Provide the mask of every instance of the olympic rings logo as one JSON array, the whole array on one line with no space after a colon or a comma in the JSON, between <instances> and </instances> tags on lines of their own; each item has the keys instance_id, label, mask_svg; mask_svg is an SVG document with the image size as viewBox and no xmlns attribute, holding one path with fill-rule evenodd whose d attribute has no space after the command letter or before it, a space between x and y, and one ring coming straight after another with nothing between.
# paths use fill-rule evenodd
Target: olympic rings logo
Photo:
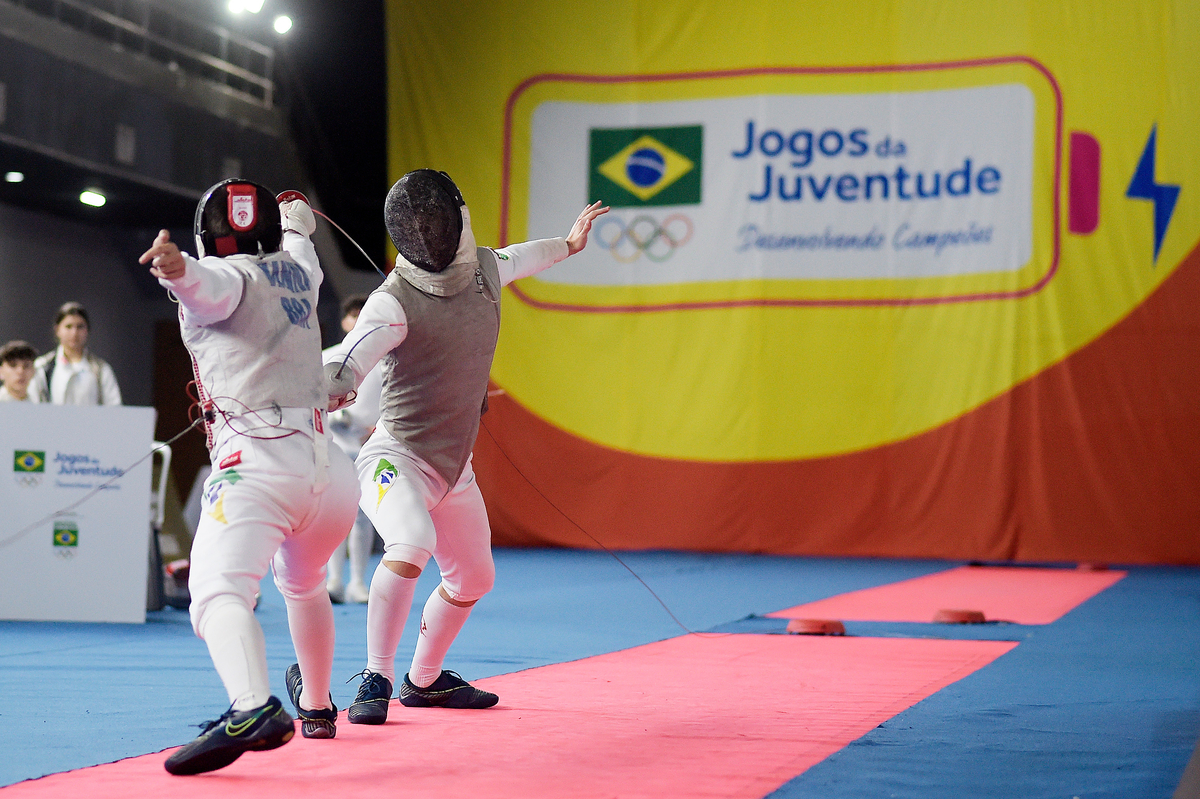
<instances>
[{"instance_id":1,"label":"olympic rings logo","mask_svg":"<svg viewBox=\"0 0 1200 799\"><path fill-rule=\"evenodd\" d=\"M17 485L28 488L36 487L41 484L43 477L42 475L23 474L14 475L14 480Z\"/></svg>"},{"instance_id":2,"label":"olympic rings logo","mask_svg":"<svg viewBox=\"0 0 1200 799\"><path fill-rule=\"evenodd\" d=\"M667 217L661 224L650 215L639 215L627 224L621 217L604 217L596 227L596 239L600 246L611 251L615 259L622 263L631 263L638 260L643 253L653 263L661 263L667 260L676 249L686 244L694 234L694 225L689 217L677 213Z\"/></svg>"}]
</instances>

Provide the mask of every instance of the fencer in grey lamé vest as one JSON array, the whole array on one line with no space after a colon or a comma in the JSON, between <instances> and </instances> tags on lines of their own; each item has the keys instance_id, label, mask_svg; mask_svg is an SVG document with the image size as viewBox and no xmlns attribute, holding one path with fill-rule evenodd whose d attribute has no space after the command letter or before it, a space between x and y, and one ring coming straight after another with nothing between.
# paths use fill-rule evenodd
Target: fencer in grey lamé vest
<instances>
[{"instance_id":1,"label":"fencer in grey lam\u00e9 vest","mask_svg":"<svg viewBox=\"0 0 1200 799\"><path fill-rule=\"evenodd\" d=\"M451 486L456 483L470 456L477 435L500 324L500 279L494 251L480 246L475 279L455 295L440 297L424 292L406 282L395 269L378 289L394 296L403 308L408 328L404 341L383 358L384 389L381 404L380 422L392 437L432 466Z\"/></svg>"},{"instance_id":2,"label":"fencer in grey lam\u00e9 vest","mask_svg":"<svg viewBox=\"0 0 1200 799\"><path fill-rule=\"evenodd\" d=\"M283 251L258 258L240 254L222 259L243 275L243 299L227 319L205 326L180 325L185 344L196 360L205 391L223 411L236 413L279 406L286 408L323 408L327 401L321 364L321 336L316 314L318 283ZM238 403L222 402L223 397L236 399Z\"/></svg>"}]
</instances>

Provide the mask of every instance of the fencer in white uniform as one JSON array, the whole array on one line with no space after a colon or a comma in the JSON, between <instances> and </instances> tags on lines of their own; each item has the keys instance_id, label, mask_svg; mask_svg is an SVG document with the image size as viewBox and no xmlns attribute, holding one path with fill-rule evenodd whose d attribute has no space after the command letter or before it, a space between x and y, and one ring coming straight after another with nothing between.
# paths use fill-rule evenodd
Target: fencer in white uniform
<instances>
[{"instance_id":1,"label":"fencer in white uniform","mask_svg":"<svg viewBox=\"0 0 1200 799\"><path fill-rule=\"evenodd\" d=\"M526 242L496 250L476 247L468 211L454 182L443 173L420 169L399 179L385 202L385 223L399 253L392 273L368 299L342 346L347 354L325 362L331 380L353 381L330 398L347 397L378 361L383 363L384 383L379 424L355 461L363 493L361 505L385 543L383 560L372 576L368 606L368 657L359 691L347 715L352 723L383 724L396 677L394 661L419 576L431 557L437 562L442 581L424 605L419 636L411 665L399 688L400 702L411 707L485 708L497 703L498 696L472 687L458 675L442 668L446 653L479 598L491 589L494 578L487 513L471 467L471 454L486 401L487 383L499 331L501 286L539 272L585 247L592 221L607 210L596 203L584 209L567 237Z\"/></svg>"},{"instance_id":2,"label":"fencer in white uniform","mask_svg":"<svg viewBox=\"0 0 1200 799\"><path fill-rule=\"evenodd\" d=\"M178 301L182 338L193 358L213 470L204 487L203 511L192 546L189 584L193 630L204 640L228 694L231 708L193 741L172 754L164 765L172 774L194 774L224 767L246 752L284 745L294 735L294 720L270 692L263 633L253 613L257 586L270 567L285 602L298 663L287 670L287 685L306 737L333 738L336 713L328 690L334 650L334 618L325 585L325 563L354 520L359 491L350 458L330 444L326 420L328 388L322 375L320 332L315 313L322 274L310 237L316 225L306 201L294 193L281 204L263 186L236 180L218 183L201 199L196 220L198 259L181 252L164 229L141 260Z\"/></svg>"}]
</instances>

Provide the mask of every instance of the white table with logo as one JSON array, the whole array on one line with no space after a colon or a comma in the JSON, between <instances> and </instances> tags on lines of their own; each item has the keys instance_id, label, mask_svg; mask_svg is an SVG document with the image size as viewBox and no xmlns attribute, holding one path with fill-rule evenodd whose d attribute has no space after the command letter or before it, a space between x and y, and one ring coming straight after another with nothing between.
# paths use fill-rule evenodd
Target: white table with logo
<instances>
[{"instance_id":1,"label":"white table with logo","mask_svg":"<svg viewBox=\"0 0 1200 799\"><path fill-rule=\"evenodd\" d=\"M60 406L3 401L0 405L0 608L0 620L22 620L145 623L150 519L151 457L156 411L148 407Z\"/></svg>"}]
</instances>

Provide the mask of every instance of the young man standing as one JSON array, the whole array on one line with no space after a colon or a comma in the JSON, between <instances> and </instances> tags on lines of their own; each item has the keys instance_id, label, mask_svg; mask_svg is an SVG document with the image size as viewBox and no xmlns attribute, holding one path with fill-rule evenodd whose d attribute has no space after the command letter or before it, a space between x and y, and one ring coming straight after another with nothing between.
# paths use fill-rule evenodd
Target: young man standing
<instances>
[{"instance_id":1,"label":"young man standing","mask_svg":"<svg viewBox=\"0 0 1200 799\"><path fill-rule=\"evenodd\" d=\"M40 402L40 398L35 391L31 390L30 385L35 373L34 363L37 356L36 350L25 341L16 340L6 343L0 350L0 401L23 401Z\"/></svg>"},{"instance_id":2,"label":"young man standing","mask_svg":"<svg viewBox=\"0 0 1200 799\"><path fill-rule=\"evenodd\" d=\"M414 595L417 579L431 557L437 561L442 581L424 605L419 638L410 668L399 687L400 703L410 707L484 708L496 704L498 696L475 688L441 664L477 600L492 588L494 573L486 509L471 467L471 454L486 401L487 383L499 331L501 286L539 272L584 248L593 220L608 210L598 202L584 208L567 237L526 242L497 250L476 247L467 208L456 185L446 174L426 169L407 174L394 184L385 202L385 224L399 253L392 273L368 299L342 347L347 354L326 360L326 374L343 385L330 399L346 398L382 358L384 383L379 424L355 461L363 494L362 507L385 542L385 554L371 581L367 615L368 657L362 683L347 716L352 723L383 724L396 679L394 659Z\"/></svg>"},{"instance_id":3,"label":"young man standing","mask_svg":"<svg viewBox=\"0 0 1200 799\"><path fill-rule=\"evenodd\" d=\"M264 186L232 179L215 185L201 199L196 216L197 259L181 252L164 229L140 260L179 303L181 334L194 362L213 470L205 485L203 511L192 546L189 583L192 626L206 644L231 701L230 709L193 741L170 755L164 765L171 774L195 774L225 767L244 753L283 746L294 734L294 721L270 691L263 633L252 611L258 583L270 567L285 601L298 663L287 670L287 685L306 737L333 738L337 711L328 695L334 647L334 616L324 582L326 561L353 522L359 493L351 462L327 437L327 388L322 377L320 335L315 313L322 275L310 237L316 226L312 211L299 193L282 194L280 205Z\"/></svg>"}]
</instances>

